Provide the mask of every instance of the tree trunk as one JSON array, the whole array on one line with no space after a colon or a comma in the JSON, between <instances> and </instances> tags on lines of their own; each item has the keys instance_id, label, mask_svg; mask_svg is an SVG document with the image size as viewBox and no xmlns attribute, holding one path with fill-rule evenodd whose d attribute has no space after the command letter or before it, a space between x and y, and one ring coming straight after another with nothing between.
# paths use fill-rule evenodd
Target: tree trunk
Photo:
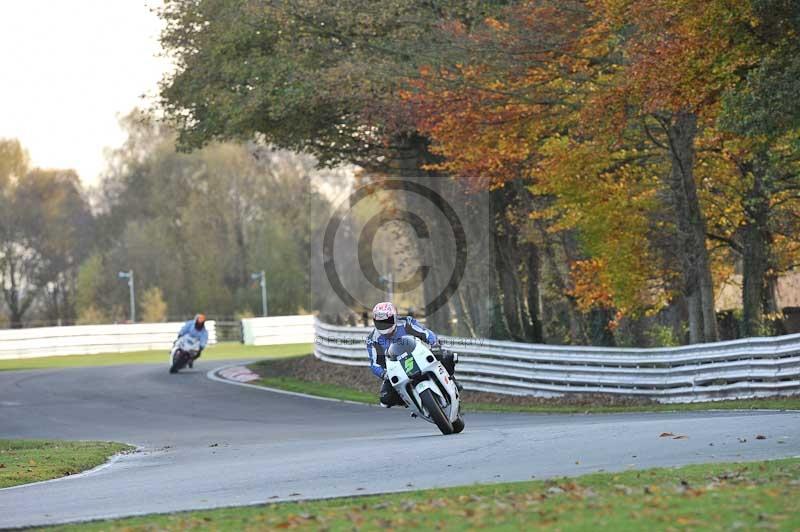
<instances>
[{"instance_id":1,"label":"tree trunk","mask_svg":"<svg viewBox=\"0 0 800 532\"><path fill-rule=\"evenodd\" d=\"M503 313L503 317L512 339L521 340L524 336L519 317L519 311L517 303L517 295L519 294L509 242L507 237L498 235L495 240L496 264L498 278L499 282Z\"/></svg>"},{"instance_id":2,"label":"tree trunk","mask_svg":"<svg viewBox=\"0 0 800 532\"><path fill-rule=\"evenodd\" d=\"M764 313L770 311L771 302L768 275L770 258L769 256L772 239L768 226L769 218L770 197L765 166L759 162L745 167L752 179L752 186L744 200L745 224L742 230L743 278L742 302L743 306L743 335L747 337L764 335Z\"/></svg>"},{"instance_id":3,"label":"tree trunk","mask_svg":"<svg viewBox=\"0 0 800 532\"><path fill-rule=\"evenodd\" d=\"M249 264L247 243L246 239L243 200L238 176L234 181L235 190L232 191L234 208L233 226L234 238L237 250L238 274L237 284L240 286L247 286L250 281L250 277L248 268Z\"/></svg>"},{"instance_id":4,"label":"tree trunk","mask_svg":"<svg viewBox=\"0 0 800 532\"><path fill-rule=\"evenodd\" d=\"M703 342L703 318L701 308L701 303L699 290L695 287L687 287L685 289L685 297L687 309L687 318L689 333L689 341L691 344Z\"/></svg>"},{"instance_id":5,"label":"tree trunk","mask_svg":"<svg viewBox=\"0 0 800 532\"><path fill-rule=\"evenodd\" d=\"M767 290L766 277L767 272L770 235L766 229L767 213L768 206L763 195L763 181L757 170L753 175L753 187L745 203L745 224L742 230L742 333L745 337L752 336L760 336L764 334L764 305L766 301Z\"/></svg>"},{"instance_id":6,"label":"tree trunk","mask_svg":"<svg viewBox=\"0 0 800 532\"><path fill-rule=\"evenodd\" d=\"M427 148L427 139L416 135L406 135L396 140L396 144L403 147L397 150L397 157L388 167L389 171L399 178L418 182L438 193L439 185L438 180L423 167L432 162L432 156ZM423 286L424 298L426 305L434 300L442 291L450 275L450 271L444 272L442 267L436 267L442 263L439 251L434 245L424 245L420 244L421 248L417 250L418 257L422 257L421 264L430 266L429 274L423 278ZM426 325L432 329L442 333L450 332L452 326L450 304L445 304L426 317ZM418 201L416 212L423 212L431 207L430 202L423 198L418 198L416 194L408 194L408 201ZM437 231L437 227L428 227L432 233ZM433 216L427 219L434 220Z\"/></svg>"},{"instance_id":7,"label":"tree trunk","mask_svg":"<svg viewBox=\"0 0 800 532\"><path fill-rule=\"evenodd\" d=\"M530 341L536 343L544 343L541 317L539 284L540 274L540 260L538 247L531 243L525 244L527 275L526 289L527 299L527 312L529 318L526 337Z\"/></svg>"},{"instance_id":8,"label":"tree trunk","mask_svg":"<svg viewBox=\"0 0 800 532\"><path fill-rule=\"evenodd\" d=\"M707 250L705 245L706 225L700 206L693 171L695 162L694 143L697 132L697 116L690 112L682 111L672 116L667 127L670 149L671 167L669 182L678 234L679 250L682 260L684 287L684 294L686 298L691 342L709 342L718 340L712 281Z\"/></svg>"}]
</instances>

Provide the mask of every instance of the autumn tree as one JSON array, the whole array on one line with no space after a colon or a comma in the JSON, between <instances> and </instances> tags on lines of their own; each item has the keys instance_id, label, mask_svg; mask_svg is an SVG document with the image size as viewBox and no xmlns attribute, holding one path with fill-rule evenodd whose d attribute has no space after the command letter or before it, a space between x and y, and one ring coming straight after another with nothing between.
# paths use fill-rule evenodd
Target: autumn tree
<instances>
[{"instance_id":1,"label":"autumn tree","mask_svg":"<svg viewBox=\"0 0 800 532\"><path fill-rule=\"evenodd\" d=\"M472 185L502 191L522 188L526 213L515 218L529 244L540 243L543 258L559 256L559 260L548 260L562 297L569 297L571 308L587 312L602 312L610 322L615 305L633 314L658 305L652 292L662 272L647 245L648 224L629 224L644 217L653 204L652 161L638 139L628 139L621 145L616 130L604 139L583 127L582 103L615 72L616 65L602 34L593 30L593 14L586 2L527 2L509 9L500 19L489 19L485 25L467 32L462 26L450 29L469 53L462 63L422 69L422 80L412 83L407 98L413 103L420 128L434 139L433 151L444 158L435 168L468 177ZM594 212L585 201L603 199ZM596 276L598 264L613 275ZM582 333L574 332L575 340L586 341ZM575 265L572 269L561 266L564 260ZM584 292L591 286L594 296Z\"/></svg>"},{"instance_id":2,"label":"autumn tree","mask_svg":"<svg viewBox=\"0 0 800 532\"><path fill-rule=\"evenodd\" d=\"M213 143L191 154L176 152L174 131L138 110L122 120L129 137L125 144L111 154L109 169L100 186L97 201L100 226L95 253L81 268L79 298L82 310L93 306L109 314L114 305L127 300L126 286L117 279L116 272L133 268L137 277L137 292L142 295L158 286L173 319L189 316L200 310L216 316L233 316L236 312L260 309L259 293L250 286L250 272L267 270L271 313L292 314L309 306L309 224L305 219L308 209L325 212L328 203L312 188L307 175L314 163L308 158L254 144Z\"/></svg>"},{"instance_id":3,"label":"autumn tree","mask_svg":"<svg viewBox=\"0 0 800 532\"><path fill-rule=\"evenodd\" d=\"M75 317L74 298L79 265L90 251L93 233L93 220L88 201L76 173L70 170L29 169L26 154L17 141L0 140L0 244L0 284L12 327L21 327L26 314L38 303L44 308L43 317L52 323L73 321Z\"/></svg>"},{"instance_id":4,"label":"autumn tree","mask_svg":"<svg viewBox=\"0 0 800 532\"><path fill-rule=\"evenodd\" d=\"M777 0L750 0L741 7L742 14L735 25L726 26L729 42L741 58L740 67L723 94L718 127L725 132L722 154L738 175L737 184L739 219L732 221L727 217L730 247L743 259L743 334L749 336L763 334L765 314L776 311L774 288L778 275L798 264L798 201L800 149L797 140L800 129L800 103L798 99L800 64L797 59L800 54L800 11L795 3Z\"/></svg>"},{"instance_id":5,"label":"autumn tree","mask_svg":"<svg viewBox=\"0 0 800 532\"><path fill-rule=\"evenodd\" d=\"M216 139L259 139L277 146L313 154L323 166L344 162L357 164L374 174L399 176L438 187L426 165L436 160L428 150L428 139L418 133L407 104L399 95L405 78L416 75L419 65L438 58L450 35L437 30L452 19L468 26L476 23L504 2L450 1L436 3L389 0L366 2L359 0L332 3L315 0L296 2L238 2L173 0L166 3L161 15L167 25L161 39L164 48L176 58L178 69L162 84L162 105L177 125L181 147L197 147ZM447 273L434 268L423 281L430 300L447 281ZM448 306L430 318L430 324L445 330L452 324ZM431 263L441 262L436 249L419 249L418 255L433 254Z\"/></svg>"}]
</instances>

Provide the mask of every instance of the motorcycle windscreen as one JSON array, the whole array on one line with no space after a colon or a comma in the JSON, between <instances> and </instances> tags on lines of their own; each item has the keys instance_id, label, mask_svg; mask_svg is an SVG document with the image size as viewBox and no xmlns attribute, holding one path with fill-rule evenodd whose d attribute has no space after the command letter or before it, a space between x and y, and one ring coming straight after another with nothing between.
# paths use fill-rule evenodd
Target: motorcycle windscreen
<instances>
[{"instance_id":1,"label":"motorcycle windscreen","mask_svg":"<svg viewBox=\"0 0 800 532\"><path fill-rule=\"evenodd\" d=\"M417 346L417 341L415 337L409 335L405 335L392 343L386 353L386 357L390 360L398 360L402 357L412 355Z\"/></svg>"}]
</instances>

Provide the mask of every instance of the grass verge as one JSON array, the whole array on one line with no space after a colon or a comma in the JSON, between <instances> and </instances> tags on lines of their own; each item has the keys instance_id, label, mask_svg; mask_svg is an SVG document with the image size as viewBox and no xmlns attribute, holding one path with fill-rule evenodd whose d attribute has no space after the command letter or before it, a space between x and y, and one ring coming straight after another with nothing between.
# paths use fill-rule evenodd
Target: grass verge
<instances>
[{"instance_id":1,"label":"grass verge","mask_svg":"<svg viewBox=\"0 0 800 532\"><path fill-rule=\"evenodd\" d=\"M368 404L377 404L378 400L377 387L375 393L370 393L341 386L333 384L306 381L297 378L282 376L277 377L266 377L250 383L253 384L322 397L358 402ZM254 369L251 365L249 369Z\"/></svg>"},{"instance_id":2,"label":"grass verge","mask_svg":"<svg viewBox=\"0 0 800 532\"><path fill-rule=\"evenodd\" d=\"M58 530L185 530L189 529L250 530L290 528L304 530L457 530L486 528L494 530L519 530L537 528L576 530L652 530L689 529L720 530L764 528L796 531L800 526L797 497L800 480L800 459L788 459L740 464L708 464L617 473L602 473L567 479L429 490L387 495L275 504L148 516L59 527Z\"/></svg>"},{"instance_id":3,"label":"grass verge","mask_svg":"<svg viewBox=\"0 0 800 532\"><path fill-rule=\"evenodd\" d=\"M91 355L76 355L44 357L24 359L0 360L0 370L14 370L113 365L148 363L167 363L168 350L145 351L122 353L111 353ZM278 358L305 355L313 350L313 344L301 344L258 346L247 346L234 342L223 342L210 347L203 353L201 360L229 360L253 358Z\"/></svg>"},{"instance_id":4,"label":"grass verge","mask_svg":"<svg viewBox=\"0 0 800 532\"><path fill-rule=\"evenodd\" d=\"M464 411L545 413L549 414L594 413L655 412L686 411L706 411L714 409L732 410L753 409L800 410L800 396L794 397L706 402L683 404L652 404L619 406L538 404L533 405L515 404L506 405L491 403L470 402L467 398L463 404ZM377 404L378 391L370 393L338 385L308 381L291 377L282 376L278 377L266 377L252 383L259 385L324 397L370 404ZM263 366L257 367L253 365L251 369L263 371Z\"/></svg>"},{"instance_id":5,"label":"grass verge","mask_svg":"<svg viewBox=\"0 0 800 532\"><path fill-rule=\"evenodd\" d=\"M62 477L91 469L105 462L116 453L132 450L131 446L113 442L86 441L38 440L14 440L0 439L0 488Z\"/></svg>"}]
</instances>

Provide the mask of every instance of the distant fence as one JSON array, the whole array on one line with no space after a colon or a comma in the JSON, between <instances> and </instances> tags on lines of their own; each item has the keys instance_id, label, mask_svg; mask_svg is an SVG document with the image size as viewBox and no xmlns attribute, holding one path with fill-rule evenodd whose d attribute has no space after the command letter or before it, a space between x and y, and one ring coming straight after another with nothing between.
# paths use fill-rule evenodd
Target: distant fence
<instances>
[{"instance_id":1,"label":"distant fence","mask_svg":"<svg viewBox=\"0 0 800 532\"><path fill-rule=\"evenodd\" d=\"M98 325L74 326L0 330L0 360L49 356L138 351L170 348L184 322ZM217 342L215 321L210 320L206 322L210 345Z\"/></svg>"},{"instance_id":2,"label":"distant fence","mask_svg":"<svg viewBox=\"0 0 800 532\"><path fill-rule=\"evenodd\" d=\"M314 317L310 315L300 315L296 316L282 316L259 318L249 318L241 320L243 343L247 345L265 345L313 343L314 339Z\"/></svg>"},{"instance_id":3,"label":"distant fence","mask_svg":"<svg viewBox=\"0 0 800 532\"><path fill-rule=\"evenodd\" d=\"M218 342L242 342L242 325L241 320L224 320L216 319L216 336Z\"/></svg>"},{"instance_id":4,"label":"distant fence","mask_svg":"<svg viewBox=\"0 0 800 532\"><path fill-rule=\"evenodd\" d=\"M577 393L602 393L644 397L666 403L673 403L800 394L800 334L779 337L757 338L670 348L653 348L649 349L554 346L479 339L443 337L443 343L459 353L458 376L466 389L504 394L553 397ZM315 357L328 362L351 365L367 365L365 338L370 329L362 327L335 326L316 320Z\"/></svg>"}]
</instances>

